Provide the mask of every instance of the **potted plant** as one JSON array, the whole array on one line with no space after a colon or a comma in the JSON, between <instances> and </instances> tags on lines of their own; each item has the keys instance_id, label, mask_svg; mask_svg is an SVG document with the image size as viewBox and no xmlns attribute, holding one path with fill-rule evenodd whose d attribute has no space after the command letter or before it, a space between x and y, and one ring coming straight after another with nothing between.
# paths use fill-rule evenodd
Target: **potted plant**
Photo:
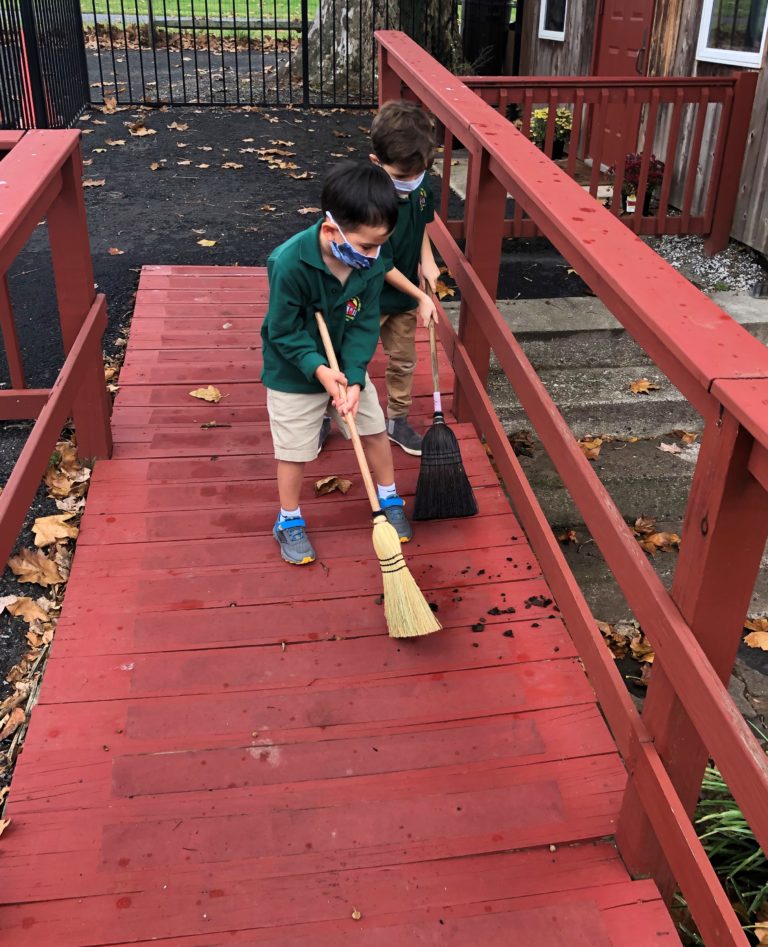
<instances>
[{"instance_id":1,"label":"potted plant","mask_svg":"<svg viewBox=\"0 0 768 947\"><path fill-rule=\"evenodd\" d=\"M563 157L565 143L569 140L572 126L572 114L570 109L564 106L560 106L556 110L554 124L554 135L552 149L552 157L554 161ZM546 137L549 115L549 107L540 107L532 111L529 136L536 143L538 147L543 149Z\"/></svg>"},{"instance_id":2,"label":"potted plant","mask_svg":"<svg viewBox=\"0 0 768 947\"><path fill-rule=\"evenodd\" d=\"M637 194L640 182L642 162L642 155L635 153L626 154L624 169L624 177L622 185L622 208L626 211L627 197ZM648 171L643 207L643 216L650 216L652 199L663 181L665 166L663 161L651 155L649 160ZM615 177L616 169L615 165L609 169L609 173Z\"/></svg>"}]
</instances>

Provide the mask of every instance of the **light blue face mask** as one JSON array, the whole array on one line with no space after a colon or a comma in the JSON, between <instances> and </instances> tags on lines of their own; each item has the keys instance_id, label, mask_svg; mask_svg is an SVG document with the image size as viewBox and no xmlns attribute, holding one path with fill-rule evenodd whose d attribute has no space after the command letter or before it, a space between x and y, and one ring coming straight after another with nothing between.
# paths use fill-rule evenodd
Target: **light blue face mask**
<instances>
[{"instance_id":1,"label":"light blue face mask","mask_svg":"<svg viewBox=\"0 0 768 947\"><path fill-rule=\"evenodd\" d=\"M393 183L396 190L401 193L411 193L421 186L427 171L423 171L418 177L407 180L399 180L393 179Z\"/></svg>"},{"instance_id":2,"label":"light blue face mask","mask_svg":"<svg viewBox=\"0 0 768 947\"><path fill-rule=\"evenodd\" d=\"M355 249L348 241L339 225L338 225L329 211L326 212L327 219L337 228L343 241L340 245L330 240L330 249L335 258L344 264L355 269L368 269L379 256L381 247L377 247L375 256L370 257Z\"/></svg>"}]
</instances>

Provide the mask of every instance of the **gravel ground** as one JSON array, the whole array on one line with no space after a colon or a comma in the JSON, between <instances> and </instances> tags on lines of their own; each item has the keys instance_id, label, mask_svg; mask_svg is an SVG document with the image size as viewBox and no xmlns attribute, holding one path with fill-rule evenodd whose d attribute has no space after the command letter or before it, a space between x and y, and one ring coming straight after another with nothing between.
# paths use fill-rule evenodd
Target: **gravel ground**
<instances>
[{"instance_id":1,"label":"gravel ground","mask_svg":"<svg viewBox=\"0 0 768 947\"><path fill-rule=\"evenodd\" d=\"M650 246L688 279L705 292L714 292L730 290L747 293L767 279L768 275L764 260L752 249L734 241L722 252L713 257L707 257L704 252L704 239L697 235L683 236L667 236L646 238Z\"/></svg>"}]
</instances>

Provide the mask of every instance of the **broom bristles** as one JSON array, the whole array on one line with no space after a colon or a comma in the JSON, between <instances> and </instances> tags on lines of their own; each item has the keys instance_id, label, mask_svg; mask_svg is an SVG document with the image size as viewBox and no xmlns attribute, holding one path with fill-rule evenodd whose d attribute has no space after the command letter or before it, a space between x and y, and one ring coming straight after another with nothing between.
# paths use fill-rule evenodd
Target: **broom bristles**
<instances>
[{"instance_id":1,"label":"broom bristles","mask_svg":"<svg viewBox=\"0 0 768 947\"><path fill-rule=\"evenodd\" d=\"M413 520L422 520L463 517L474 515L478 512L476 500L464 467L458 442L453 431L445 424L442 413L435 413L433 424L423 437L420 471L416 489Z\"/></svg>"},{"instance_id":2,"label":"broom bristles","mask_svg":"<svg viewBox=\"0 0 768 947\"><path fill-rule=\"evenodd\" d=\"M422 636L438 631L442 627L410 572L403 556L401 543L396 530L387 520L384 514L374 516L373 543L382 571L385 616L391 638L402 638Z\"/></svg>"}]
</instances>

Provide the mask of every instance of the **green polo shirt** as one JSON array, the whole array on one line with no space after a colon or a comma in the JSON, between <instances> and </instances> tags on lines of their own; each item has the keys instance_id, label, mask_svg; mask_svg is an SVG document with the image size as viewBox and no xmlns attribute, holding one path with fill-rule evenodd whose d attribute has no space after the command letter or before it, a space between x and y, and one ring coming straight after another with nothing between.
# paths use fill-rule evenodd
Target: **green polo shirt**
<instances>
[{"instance_id":1,"label":"green polo shirt","mask_svg":"<svg viewBox=\"0 0 768 947\"><path fill-rule=\"evenodd\" d=\"M263 362L262 381L270 389L293 393L321 393L324 389L314 374L319 365L328 365L315 320L315 311L321 311L325 318L339 364L349 383L364 386L367 366L375 351L379 336L381 290L386 272L393 264L385 251L367 270L353 269L344 285L329 270L322 258L319 237L321 221L313 226L295 235L274 250L267 261L270 294L268 310L261 330Z\"/></svg>"},{"instance_id":2,"label":"green polo shirt","mask_svg":"<svg viewBox=\"0 0 768 947\"><path fill-rule=\"evenodd\" d=\"M399 198L399 211L397 224L389 240L394 266L404 274L414 285L418 285L418 269L424 232L426 227L434 218L434 199L431 187L426 176L421 186L404 198ZM415 307L415 300L385 283L381 296L381 312L388 315L409 311Z\"/></svg>"}]
</instances>

